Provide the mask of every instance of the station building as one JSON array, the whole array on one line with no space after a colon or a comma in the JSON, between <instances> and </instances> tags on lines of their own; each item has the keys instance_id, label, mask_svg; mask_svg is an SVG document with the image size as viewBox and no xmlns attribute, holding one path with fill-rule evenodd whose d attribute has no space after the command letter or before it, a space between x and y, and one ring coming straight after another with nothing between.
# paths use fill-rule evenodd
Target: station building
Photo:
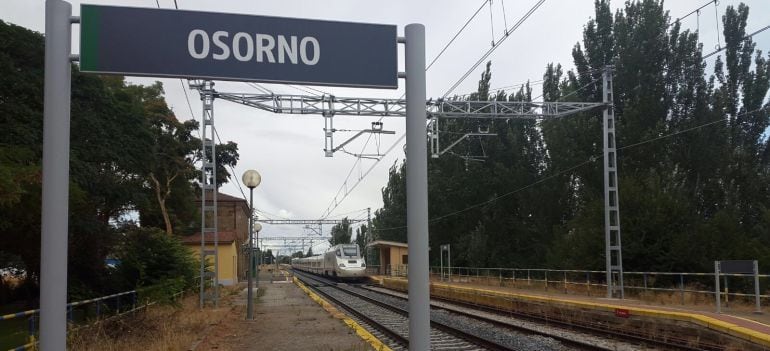
<instances>
[{"instance_id":1,"label":"station building","mask_svg":"<svg viewBox=\"0 0 770 351\"><path fill-rule=\"evenodd\" d=\"M366 248L367 252L374 250L376 255L379 259L378 275L401 276L406 276L408 268L408 245L404 243L392 241L378 240L367 244Z\"/></svg>"},{"instance_id":2,"label":"station building","mask_svg":"<svg viewBox=\"0 0 770 351\"><path fill-rule=\"evenodd\" d=\"M244 255L239 248L238 242L235 232L229 231L219 231L217 247L218 249L218 261L219 283L226 286L235 284L242 280L239 270L245 269L246 265L240 265L239 262ZM190 251L195 258L199 260L200 254L201 236L199 232L194 235L183 237L182 242ZM207 235L205 245L205 250L214 250L215 247L213 235ZM213 262L208 263L213 265Z\"/></svg>"},{"instance_id":3,"label":"station building","mask_svg":"<svg viewBox=\"0 0 770 351\"><path fill-rule=\"evenodd\" d=\"M246 280L248 253L245 249L248 242L249 206L248 202L242 198L237 197L222 193L217 193L218 258L220 284L231 285ZM182 237L182 241L196 258L200 257L201 234L199 232L190 236ZM205 246L207 250L214 250L214 240L213 235L207 233ZM201 203L199 198L195 200L196 206L200 207Z\"/></svg>"}]
</instances>

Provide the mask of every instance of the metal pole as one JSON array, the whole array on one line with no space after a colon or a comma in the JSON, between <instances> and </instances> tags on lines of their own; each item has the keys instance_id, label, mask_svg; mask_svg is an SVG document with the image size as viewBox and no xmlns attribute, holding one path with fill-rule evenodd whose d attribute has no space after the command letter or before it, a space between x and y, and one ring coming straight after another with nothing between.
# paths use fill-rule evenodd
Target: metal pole
<instances>
[{"instance_id":1,"label":"metal pole","mask_svg":"<svg viewBox=\"0 0 770 351\"><path fill-rule=\"evenodd\" d=\"M253 200L253 188L249 186L250 192L250 199L249 206L250 204L249 227L248 226L249 234L249 243L248 250L249 248L248 261L248 275L247 282L248 280L247 299L247 320L253 320L253 275L254 271L253 252L253 217L254 213Z\"/></svg>"},{"instance_id":2,"label":"metal pole","mask_svg":"<svg viewBox=\"0 0 770 351\"><path fill-rule=\"evenodd\" d=\"M603 101L606 105L604 109L603 118L603 168L604 182L605 256L606 264L607 298L619 297L620 299L624 298L622 255L619 206L617 162L615 139L615 122L613 102L612 67L607 65L602 73L603 81ZM617 274L617 278L613 278L613 274Z\"/></svg>"},{"instance_id":3,"label":"metal pole","mask_svg":"<svg viewBox=\"0 0 770 351\"><path fill-rule=\"evenodd\" d=\"M725 306L729 308L729 290L728 279L728 275L725 275L723 278L724 287L725 295Z\"/></svg>"},{"instance_id":4,"label":"metal pole","mask_svg":"<svg viewBox=\"0 0 770 351\"><path fill-rule=\"evenodd\" d=\"M421 24L410 24L405 27L406 46L405 51L406 89L406 139L407 155L406 159L407 193L407 231L408 251L410 267L408 276L409 320L409 350L414 351L430 350L430 324L428 260L428 211L426 121L425 36L425 27Z\"/></svg>"},{"instance_id":5,"label":"metal pole","mask_svg":"<svg viewBox=\"0 0 770 351\"><path fill-rule=\"evenodd\" d=\"M446 253L447 263L446 263L449 269L449 281L451 284L452 280L452 244L446 244Z\"/></svg>"},{"instance_id":6,"label":"metal pole","mask_svg":"<svg viewBox=\"0 0 770 351\"><path fill-rule=\"evenodd\" d=\"M45 30L43 155L42 170L41 256L40 291L40 348L45 351L66 349L67 309L66 305L67 295L68 219L70 130L71 74L70 54L71 50L71 4L60 0L46 0Z\"/></svg>"},{"instance_id":7,"label":"metal pole","mask_svg":"<svg viewBox=\"0 0 770 351\"><path fill-rule=\"evenodd\" d=\"M443 259L444 245L441 245L440 248L440 281L443 282L444 280Z\"/></svg>"},{"instance_id":8,"label":"metal pole","mask_svg":"<svg viewBox=\"0 0 770 351\"><path fill-rule=\"evenodd\" d=\"M365 261L370 264L371 252L369 245L374 239L374 232L371 223L371 208L367 208L367 225L365 247L363 248L364 252ZM312 247L312 240L311 245Z\"/></svg>"},{"instance_id":9,"label":"metal pole","mask_svg":"<svg viewBox=\"0 0 770 351\"><path fill-rule=\"evenodd\" d=\"M716 309L716 313L721 313L721 305L720 292L719 271L719 261L714 261L715 283L715 287Z\"/></svg>"},{"instance_id":10,"label":"metal pole","mask_svg":"<svg viewBox=\"0 0 770 351\"><path fill-rule=\"evenodd\" d=\"M753 262L754 277L755 295L755 308L756 308L754 312L756 314L762 314L761 308L760 297L759 275L758 262L759 261L755 260Z\"/></svg>"}]
</instances>

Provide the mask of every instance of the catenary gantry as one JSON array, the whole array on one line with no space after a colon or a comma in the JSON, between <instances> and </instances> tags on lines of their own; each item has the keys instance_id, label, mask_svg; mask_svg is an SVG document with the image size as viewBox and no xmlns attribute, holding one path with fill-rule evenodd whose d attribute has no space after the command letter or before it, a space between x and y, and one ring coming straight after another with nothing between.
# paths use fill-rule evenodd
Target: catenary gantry
<instances>
[{"instance_id":1,"label":"catenary gantry","mask_svg":"<svg viewBox=\"0 0 770 351\"><path fill-rule=\"evenodd\" d=\"M605 251L607 278L607 297L623 297L622 254L618 200L617 161L617 150L615 144L615 126L611 66L606 66L602 73L602 102L565 102L497 101L468 101L448 99L426 100L426 136L431 145L432 158L437 158L458 142L453 143L443 150L439 147L439 120L453 118L496 120L525 119L555 119L599 108L603 108L603 155L605 239ZM337 131L333 126L333 116L406 117L406 100L350 97L337 97L327 94L313 96L297 95L240 93L221 92L214 90L212 81L193 81L189 86L199 91L204 102L204 112L212 107L205 104L208 100L221 99L274 113L289 114L311 114L324 116L325 155L330 158L339 148L334 146L333 135ZM267 220L260 220L264 223L279 224L306 224L319 225L324 223L339 224L341 220ZM467 133L461 138L466 138L474 134L486 134L481 130L477 133ZM382 132L381 125L376 131Z\"/></svg>"},{"instance_id":2,"label":"catenary gantry","mask_svg":"<svg viewBox=\"0 0 770 351\"><path fill-rule=\"evenodd\" d=\"M310 114L328 116L342 115L346 116L395 117L404 117L406 113L406 99L384 99L349 97L337 97L333 95L308 96L300 95L231 93L227 92L214 92L214 97L274 113L293 114ZM525 119L558 118L604 106L604 102L536 102L514 101L461 101L439 99L426 101L427 114L429 118Z\"/></svg>"}]
</instances>

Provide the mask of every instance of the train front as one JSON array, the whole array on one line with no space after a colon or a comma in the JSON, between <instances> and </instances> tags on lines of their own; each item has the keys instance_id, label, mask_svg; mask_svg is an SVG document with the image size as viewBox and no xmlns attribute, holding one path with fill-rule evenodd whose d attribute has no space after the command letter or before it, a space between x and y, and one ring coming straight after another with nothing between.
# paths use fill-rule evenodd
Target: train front
<instances>
[{"instance_id":1,"label":"train front","mask_svg":"<svg viewBox=\"0 0 770 351\"><path fill-rule=\"evenodd\" d=\"M346 245L340 245L336 251L336 258L337 266L335 269L337 278L345 280L358 280L364 278L366 275L366 264L357 245L353 244Z\"/></svg>"}]
</instances>

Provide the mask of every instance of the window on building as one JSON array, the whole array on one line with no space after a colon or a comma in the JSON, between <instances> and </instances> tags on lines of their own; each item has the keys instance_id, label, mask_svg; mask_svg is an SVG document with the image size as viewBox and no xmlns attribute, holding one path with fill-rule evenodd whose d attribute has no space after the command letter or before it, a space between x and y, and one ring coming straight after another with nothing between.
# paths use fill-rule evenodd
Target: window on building
<instances>
[{"instance_id":1,"label":"window on building","mask_svg":"<svg viewBox=\"0 0 770 351\"><path fill-rule=\"evenodd\" d=\"M408 255L402 255L402 264L408 264Z\"/></svg>"}]
</instances>

